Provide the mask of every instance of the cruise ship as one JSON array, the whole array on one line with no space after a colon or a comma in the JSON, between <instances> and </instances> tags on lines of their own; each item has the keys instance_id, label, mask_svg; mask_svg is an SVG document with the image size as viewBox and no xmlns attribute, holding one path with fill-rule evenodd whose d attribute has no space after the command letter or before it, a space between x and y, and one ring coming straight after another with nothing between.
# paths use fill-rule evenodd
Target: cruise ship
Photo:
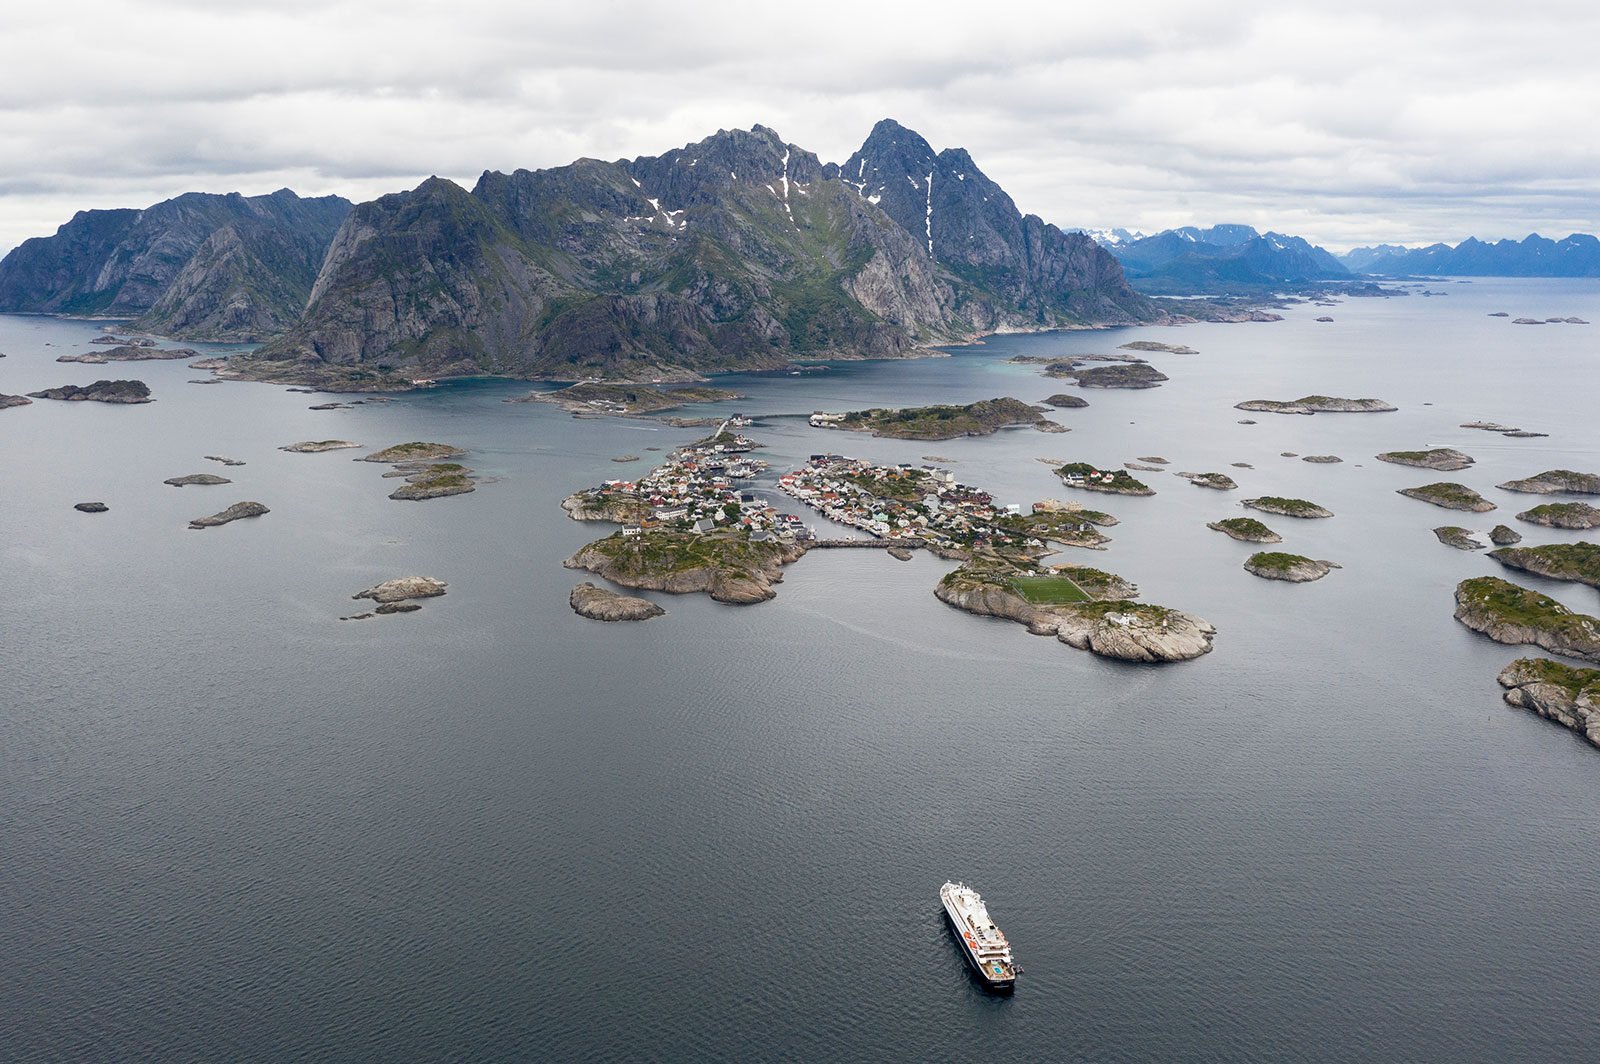
<instances>
[{"instance_id":1,"label":"cruise ship","mask_svg":"<svg viewBox=\"0 0 1600 1064\"><path fill-rule=\"evenodd\" d=\"M940 889L940 898L947 916L969 962L987 988L999 991L1011 991L1021 970L1014 962L1008 941L991 919L981 896L977 891L959 882L946 882Z\"/></svg>"}]
</instances>

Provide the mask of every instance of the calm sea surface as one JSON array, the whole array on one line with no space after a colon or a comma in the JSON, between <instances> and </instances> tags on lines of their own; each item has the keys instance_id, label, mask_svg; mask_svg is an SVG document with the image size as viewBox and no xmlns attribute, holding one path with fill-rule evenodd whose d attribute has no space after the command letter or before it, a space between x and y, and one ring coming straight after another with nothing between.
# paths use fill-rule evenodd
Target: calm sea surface
<instances>
[{"instance_id":1,"label":"calm sea surface","mask_svg":"<svg viewBox=\"0 0 1600 1064\"><path fill-rule=\"evenodd\" d=\"M950 562L821 551L790 567L775 601L748 608L662 595L668 616L639 625L600 625L570 613L565 556L609 527L566 520L560 498L698 435L635 420L578 421L549 406L501 403L529 385L475 381L344 411L308 411L320 399L260 384L192 385L186 364L56 365L99 331L87 323L0 316L0 393L128 375L149 382L158 402L133 408L37 401L0 417L0 1060L573 1060L1568 1061L1600 1053L1600 750L1501 701L1494 674L1517 655L1451 620L1453 585L1498 566L1435 542L1433 525L1489 526L1541 500L1492 487L1551 467L1600 470L1600 325L1518 327L1487 312L1600 319L1600 283L1483 281L1433 286L1450 294L1292 308L1281 323L996 338L939 360L837 365L820 374L733 377L752 415L1047 395L1071 388L1007 357L1103 351L1140 337L1194 346L1200 354L1150 356L1172 381L1156 391L1087 393L1091 407L1058 414L1073 431L918 444L811 430L800 420L757 421L772 474L824 448L899 462L947 455L961 478L1020 504L1065 493L1038 456L1112 463L1159 454L1176 470L1230 472L1242 490L1218 494L1154 473L1155 498L1091 497L1122 518L1107 552L1068 555L1136 580L1148 600L1197 612L1220 629L1213 655L1159 669L1124 666L941 605L930 592ZM389 501L381 466L275 448L332 436L376 447L419 438L462 444L486 482L472 495L417 504ZM1241 570L1250 548L1204 528L1254 494L1301 495L1336 511L1330 521L1273 520L1292 550L1344 565L1319 584L1267 583ZM979 990L942 923L936 888L951 876L980 887L1027 971L1010 1000ZM341 623L362 587L417 572L451 585L418 614ZM1238 413L1233 402L1310 393L1389 399L1399 414L1296 417ZM1396 495L1396 489L1449 478L1482 490L1500 510L1460 515ZM1479 464L1449 477L1375 462L1378 450L1459 446ZM248 498L272 508L261 519L192 532L186 521ZM1600 609L1594 590L1518 577L1589 613ZM1480 417L1550 433L1520 441L1456 427ZM234 485L171 489L164 477L220 472ZM1533 544L1577 538L1514 522ZM1342 455L1343 465L1308 465L1281 452Z\"/></svg>"}]
</instances>

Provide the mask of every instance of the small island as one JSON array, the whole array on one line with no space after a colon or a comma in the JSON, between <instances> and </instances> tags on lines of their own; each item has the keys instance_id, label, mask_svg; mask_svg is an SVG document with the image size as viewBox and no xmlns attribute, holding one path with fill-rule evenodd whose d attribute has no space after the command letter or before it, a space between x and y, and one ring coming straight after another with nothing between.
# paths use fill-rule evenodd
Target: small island
<instances>
[{"instance_id":1,"label":"small island","mask_svg":"<svg viewBox=\"0 0 1600 1064\"><path fill-rule=\"evenodd\" d=\"M1600 545L1586 542L1567 544L1551 544L1527 547L1504 547L1491 551L1489 556L1507 568L1529 572L1551 579L1576 582L1600 588Z\"/></svg>"},{"instance_id":2,"label":"small island","mask_svg":"<svg viewBox=\"0 0 1600 1064\"><path fill-rule=\"evenodd\" d=\"M720 388L697 386L662 388L641 384L582 382L558 390L533 392L525 396L504 400L511 403L551 403L577 415L641 416L690 404L711 403L742 398L740 393Z\"/></svg>"},{"instance_id":3,"label":"small island","mask_svg":"<svg viewBox=\"0 0 1600 1064\"><path fill-rule=\"evenodd\" d=\"M1547 527L1571 530L1586 530L1600 527L1600 510L1588 504L1574 502L1541 504L1516 515L1519 520Z\"/></svg>"},{"instance_id":4,"label":"small island","mask_svg":"<svg viewBox=\"0 0 1600 1064\"><path fill-rule=\"evenodd\" d=\"M1484 549L1484 545L1476 540L1472 531L1459 526L1441 526L1432 530L1436 537L1441 544L1465 551L1474 551Z\"/></svg>"},{"instance_id":5,"label":"small island","mask_svg":"<svg viewBox=\"0 0 1600 1064\"><path fill-rule=\"evenodd\" d=\"M1575 612L1551 598L1496 577L1482 577L1463 581L1457 586L1455 618L1467 627L1501 643L1513 645L1532 644L1554 653L1592 662L1600 662L1600 619Z\"/></svg>"},{"instance_id":6,"label":"small island","mask_svg":"<svg viewBox=\"0 0 1600 1064\"><path fill-rule=\"evenodd\" d=\"M969 436L985 436L1012 426L1036 426L1047 421L1037 409L1017 399L1006 397L986 400L964 406L948 405L896 409L876 408L839 414L815 413L809 419L811 426L859 432L868 432L875 436L909 440L940 441Z\"/></svg>"},{"instance_id":7,"label":"small island","mask_svg":"<svg viewBox=\"0 0 1600 1064\"><path fill-rule=\"evenodd\" d=\"M1150 352L1161 352L1184 355L1199 354L1197 350L1184 345L1174 345L1155 341L1141 340L1126 343L1119 345L1119 349Z\"/></svg>"},{"instance_id":8,"label":"small island","mask_svg":"<svg viewBox=\"0 0 1600 1064\"><path fill-rule=\"evenodd\" d=\"M383 475L387 477L403 477L406 482L390 494L391 499L403 501L419 501L469 493L476 489L474 471L458 463L437 461L444 458L457 457L465 453L460 447L434 442L413 441L395 445L354 460L394 465L395 469Z\"/></svg>"},{"instance_id":9,"label":"small island","mask_svg":"<svg viewBox=\"0 0 1600 1064\"><path fill-rule=\"evenodd\" d=\"M1128 596L1137 590L1119 577L1097 570L1062 567L1044 570L999 555L983 554L974 557L941 580L934 593L941 601L970 613L1007 619L1026 625L1031 634L1053 636L1062 643L1106 657L1137 662L1167 662L1189 660L1211 652L1216 628L1198 617L1165 607L1132 601Z\"/></svg>"},{"instance_id":10,"label":"small island","mask_svg":"<svg viewBox=\"0 0 1600 1064\"><path fill-rule=\"evenodd\" d=\"M1464 469L1474 464L1474 459L1458 450L1447 448L1436 448L1422 451L1394 451L1381 453L1375 456L1378 460L1394 464L1431 469L1438 471L1455 471Z\"/></svg>"},{"instance_id":11,"label":"small island","mask_svg":"<svg viewBox=\"0 0 1600 1064\"><path fill-rule=\"evenodd\" d=\"M1235 517L1208 523L1207 528L1222 532L1236 540L1255 543L1272 544L1282 542L1282 537L1257 519L1245 517Z\"/></svg>"},{"instance_id":12,"label":"small island","mask_svg":"<svg viewBox=\"0 0 1600 1064\"><path fill-rule=\"evenodd\" d=\"M1062 409L1078 409L1088 407L1089 403L1083 398L1065 393L1057 393L1046 398L1041 401L1044 405Z\"/></svg>"},{"instance_id":13,"label":"small island","mask_svg":"<svg viewBox=\"0 0 1600 1064\"><path fill-rule=\"evenodd\" d=\"M447 584L434 578L423 576L408 576L389 580L351 596L353 600L371 600L378 604L373 611L340 618L342 620L364 620L376 615L387 615L416 612L421 609L420 604L410 600L443 596L446 592Z\"/></svg>"},{"instance_id":14,"label":"small island","mask_svg":"<svg viewBox=\"0 0 1600 1064\"><path fill-rule=\"evenodd\" d=\"M166 479L163 483L174 487L197 486L212 486L223 485L233 483L228 479L214 474L202 473L200 474L192 474Z\"/></svg>"},{"instance_id":15,"label":"small island","mask_svg":"<svg viewBox=\"0 0 1600 1064\"><path fill-rule=\"evenodd\" d=\"M361 448L361 444L344 440L323 440L319 441L303 441L278 447L279 450L292 453L320 453L337 450Z\"/></svg>"},{"instance_id":16,"label":"small island","mask_svg":"<svg viewBox=\"0 0 1600 1064\"><path fill-rule=\"evenodd\" d=\"M104 502L96 501L89 501L74 504L74 509L80 512L87 513L101 513L108 512L109 508Z\"/></svg>"},{"instance_id":17,"label":"small island","mask_svg":"<svg viewBox=\"0 0 1600 1064\"><path fill-rule=\"evenodd\" d=\"M1509 705L1531 711L1575 731L1596 746L1600 746L1600 670L1570 666L1544 658L1525 658L1512 662L1497 677L1498 683L1506 689L1504 699Z\"/></svg>"},{"instance_id":18,"label":"small island","mask_svg":"<svg viewBox=\"0 0 1600 1064\"><path fill-rule=\"evenodd\" d=\"M1318 395L1309 395L1296 400L1283 401L1262 399L1245 401L1234 405L1236 409L1252 412L1307 415L1318 413L1357 412L1395 412L1398 408L1382 400L1369 398L1351 399Z\"/></svg>"},{"instance_id":19,"label":"small island","mask_svg":"<svg viewBox=\"0 0 1600 1064\"><path fill-rule=\"evenodd\" d=\"M614 622L643 620L664 615L666 611L660 606L646 599L634 596L624 596L586 581L575 586L569 596L569 604L575 613L590 619L606 622Z\"/></svg>"},{"instance_id":20,"label":"small island","mask_svg":"<svg viewBox=\"0 0 1600 1064\"><path fill-rule=\"evenodd\" d=\"M32 400L25 396L19 395L13 395L0 393L0 410L27 405L31 405Z\"/></svg>"},{"instance_id":21,"label":"small island","mask_svg":"<svg viewBox=\"0 0 1600 1064\"><path fill-rule=\"evenodd\" d=\"M91 401L112 404L132 405L152 402L150 390L144 382L136 380L98 380L86 386L67 385L35 392L27 393L29 397L65 401Z\"/></svg>"},{"instance_id":22,"label":"small island","mask_svg":"<svg viewBox=\"0 0 1600 1064\"><path fill-rule=\"evenodd\" d=\"M1154 367L1142 362L1118 363L1087 368L1079 368L1077 363L1069 361L1048 366L1044 372L1047 377L1073 380L1079 387L1106 389L1145 389L1157 387L1170 379Z\"/></svg>"},{"instance_id":23,"label":"small island","mask_svg":"<svg viewBox=\"0 0 1600 1064\"><path fill-rule=\"evenodd\" d=\"M406 467L405 483L388 495L392 500L417 501L468 493L475 490L472 470L457 463L424 464L419 468Z\"/></svg>"},{"instance_id":24,"label":"small island","mask_svg":"<svg viewBox=\"0 0 1600 1064\"><path fill-rule=\"evenodd\" d=\"M1318 580L1326 576L1332 570L1329 563L1295 554L1280 552L1259 552L1248 557L1243 565L1244 569L1256 576L1268 579L1292 582L1308 582Z\"/></svg>"},{"instance_id":25,"label":"small island","mask_svg":"<svg viewBox=\"0 0 1600 1064\"><path fill-rule=\"evenodd\" d=\"M1496 546L1507 546L1516 544L1521 542L1523 538L1521 534L1504 524L1498 524L1489 533L1489 540Z\"/></svg>"},{"instance_id":26,"label":"small island","mask_svg":"<svg viewBox=\"0 0 1600 1064\"><path fill-rule=\"evenodd\" d=\"M1339 456L1333 455L1306 455L1301 458L1301 461L1313 464L1340 464L1343 460Z\"/></svg>"},{"instance_id":27,"label":"small island","mask_svg":"<svg viewBox=\"0 0 1600 1064\"><path fill-rule=\"evenodd\" d=\"M1105 470L1081 461L1062 465L1054 471L1066 486L1090 491L1131 496L1151 496L1156 494L1153 489L1131 476L1127 471L1120 469Z\"/></svg>"},{"instance_id":28,"label":"small island","mask_svg":"<svg viewBox=\"0 0 1600 1064\"><path fill-rule=\"evenodd\" d=\"M1546 494L1562 493L1588 495L1600 495L1600 474L1578 472L1570 470L1549 470L1531 477L1507 482L1497 485L1500 489L1519 493Z\"/></svg>"},{"instance_id":29,"label":"small island","mask_svg":"<svg viewBox=\"0 0 1600 1064\"><path fill-rule=\"evenodd\" d=\"M191 349L157 349L152 346L136 345L120 345L105 351L97 351L80 354L58 356L55 361L61 363L105 364L115 362L174 360L198 357L199 352Z\"/></svg>"},{"instance_id":30,"label":"small island","mask_svg":"<svg viewBox=\"0 0 1600 1064\"><path fill-rule=\"evenodd\" d=\"M355 460L384 464L402 464L434 461L462 456L466 453L463 449L453 445L430 442L413 441L392 446L364 456Z\"/></svg>"},{"instance_id":31,"label":"small island","mask_svg":"<svg viewBox=\"0 0 1600 1064\"><path fill-rule=\"evenodd\" d=\"M804 555L805 547L771 538L754 539L748 529L730 528L703 532L654 529L647 535L617 533L589 544L562 563L568 568L584 569L620 586L673 593L707 592L716 601L733 604L752 604L775 597L771 584L781 582L781 567Z\"/></svg>"},{"instance_id":32,"label":"small island","mask_svg":"<svg viewBox=\"0 0 1600 1064\"><path fill-rule=\"evenodd\" d=\"M188 523L191 529L201 529L220 526L241 519L258 517L270 512L268 508L259 502L245 501L231 505L224 510L212 515L192 520Z\"/></svg>"},{"instance_id":33,"label":"small island","mask_svg":"<svg viewBox=\"0 0 1600 1064\"><path fill-rule=\"evenodd\" d=\"M1440 482L1412 488L1400 489L1396 493L1443 508L1462 511L1483 513L1496 509L1496 505L1483 497L1474 490L1463 485L1449 482Z\"/></svg>"},{"instance_id":34,"label":"small island","mask_svg":"<svg viewBox=\"0 0 1600 1064\"><path fill-rule=\"evenodd\" d=\"M1334 516L1332 512L1318 505L1303 499L1269 496L1242 500L1242 505L1264 512L1302 519L1315 519L1330 518Z\"/></svg>"},{"instance_id":35,"label":"small island","mask_svg":"<svg viewBox=\"0 0 1600 1064\"><path fill-rule=\"evenodd\" d=\"M1196 486L1218 490L1234 490L1239 486L1231 477L1226 474L1218 472L1200 473L1180 472L1176 475L1187 480Z\"/></svg>"}]
</instances>

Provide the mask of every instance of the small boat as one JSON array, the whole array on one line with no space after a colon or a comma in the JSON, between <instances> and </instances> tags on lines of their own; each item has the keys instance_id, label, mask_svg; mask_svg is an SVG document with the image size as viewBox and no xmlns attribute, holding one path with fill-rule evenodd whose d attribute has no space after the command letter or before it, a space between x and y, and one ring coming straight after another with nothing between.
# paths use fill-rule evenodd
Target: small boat
<instances>
[{"instance_id":1,"label":"small boat","mask_svg":"<svg viewBox=\"0 0 1600 1064\"><path fill-rule=\"evenodd\" d=\"M982 897L977 891L959 882L946 882L940 889L940 898L954 933L969 963L987 988L996 991L1008 992L1014 989L1016 977L1022 970L1014 961L1008 941L990 917Z\"/></svg>"}]
</instances>

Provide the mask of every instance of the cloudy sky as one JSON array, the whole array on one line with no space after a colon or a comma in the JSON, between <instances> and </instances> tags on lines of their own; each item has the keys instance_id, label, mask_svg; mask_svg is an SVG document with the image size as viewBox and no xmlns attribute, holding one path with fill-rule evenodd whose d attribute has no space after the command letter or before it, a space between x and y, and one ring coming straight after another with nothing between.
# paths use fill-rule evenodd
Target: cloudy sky
<instances>
[{"instance_id":1,"label":"cloudy sky","mask_svg":"<svg viewBox=\"0 0 1600 1064\"><path fill-rule=\"evenodd\" d=\"M763 123L828 160L844 160L879 117L894 116L939 147L963 146L1023 207L1061 225L1142 228L1235 221L1302 235L1339 250L1361 243L1600 232L1600 64L1593 61L1600 7L1591 0L1344 2L980 2L632 3L526 0L55 0L8 11L0 44L0 250L53 230L79 208L141 206L186 191L339 193L356 200L408 187L434 172L470 184L480 171L659 153L719 129Z\"/></svg>"}]
</instances>

